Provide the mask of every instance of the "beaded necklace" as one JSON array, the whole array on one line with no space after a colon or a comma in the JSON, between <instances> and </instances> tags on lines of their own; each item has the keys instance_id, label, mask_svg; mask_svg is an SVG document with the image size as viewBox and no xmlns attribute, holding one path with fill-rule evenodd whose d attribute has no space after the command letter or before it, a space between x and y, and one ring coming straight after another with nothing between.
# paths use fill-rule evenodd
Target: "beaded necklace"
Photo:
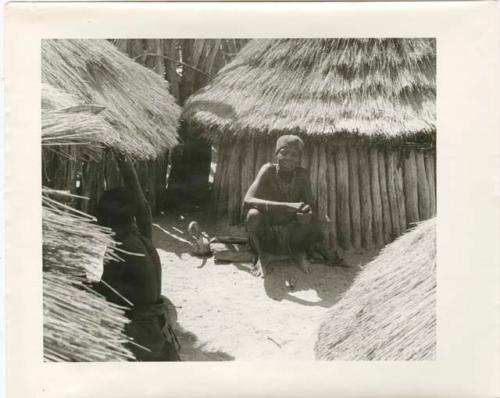
<instances>
[{"instance_id":1,"label":"beaded necklace","mask_svg":"<svg viewBox=\"0 0 500 398\"><path fill-rule=\"evenodd\" d=\"M286 181L280 177L279 172L279 166L277 163L275 169L275 173L277 184L279 189L285 196L288 202L291 202L293 198L292 196L293 192L293 188L295 187L296 175L296 170L292 170L292 176L289 182Z\"/></svg>"}]
</instances>

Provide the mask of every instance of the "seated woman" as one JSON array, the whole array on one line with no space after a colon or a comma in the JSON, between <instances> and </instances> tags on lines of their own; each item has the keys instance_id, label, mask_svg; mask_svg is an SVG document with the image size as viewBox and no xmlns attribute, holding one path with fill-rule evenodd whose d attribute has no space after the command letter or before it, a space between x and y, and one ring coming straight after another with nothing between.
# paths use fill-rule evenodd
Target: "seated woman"
<instances>
[{"instance_id":1,"label":"seated woman","mask_svg":"<svg viewBox=\"0 0 500 398\"><path fill-rule=\"evenodd\" d=\"M161 265L159 256L152 243L152 221L150 209L142 190L134 167L128 159L117 154L117 160L125 186L105 191L99 200L97 218L99 224L111 228L114 233L114 238L119 244L117 248L119 257L124 261L111 261L105 264L101 281L94 287L98 292L105 296L107 300L123 306L131 307L124 314L131 320L125 327L126 334L136 343L128 346L138 361L174 361L179 360L176 337L167 319L167 300L161 296Z\"/></svg>"},{"instance_id":2,"label":"seated woman","mask_svg":"<svg viewBox=\"0 0 500 398\"><path fill-rule=\"evenodd\" d=\"M307 253L315 246L320 254L333 264L340 264L336 253L330 254L326 248L317 213L313 206L312 194L308 171L300 166L304 143L297 135L284 135L277 140L275 152L277 164L269 163L263 165L244 198L244 208L247 212L246 221L250 244L257 257L254 267L254 273L258 276L265 277L269 270L267 249L277 245L276 226L280 226L281 234L285 241L286 250L294 256L301 270L308 273L311 268L307 258Z\"/></svg>"}]
</instances>

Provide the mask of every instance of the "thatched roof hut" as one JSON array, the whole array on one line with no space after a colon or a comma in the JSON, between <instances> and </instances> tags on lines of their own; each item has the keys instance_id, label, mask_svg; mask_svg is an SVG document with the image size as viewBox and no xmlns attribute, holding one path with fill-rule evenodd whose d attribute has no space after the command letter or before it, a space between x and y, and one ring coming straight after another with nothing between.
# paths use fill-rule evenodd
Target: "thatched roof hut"
<instances>
[{"instance_id":1,"label":"thatched roof hut","mask_svg":"<svg viewBox=\"0 0 500 398\"><path fill-rule=\"evenodd\" d=\"M102 191L120 184L120 175L112 157L100 150L104 147L113 148L143 162L138 167L144 188L154 209L157 191L165 191L165 175L156 175L154 166L167 163L166 151L172 149L178 142L177 132L180 109L169 92L169 84L163 77L135 62L105 40L43 40L42 46L42 134L44 139L43 164L43 184L52 188L67 190L91 198L89 202L83 203L82 209L92 212ZM77 192L75 189L76 175L80 175L82 179Z\"/></svg>"},{"instance_id":2,"label":"thatched roof hut","mask_svg":"<svg viewBox=\"0 0 500 398\"><path fill-rule=\"evenodd\" d=\"M435 41L431 39L284 39L280 40L254 40L245 46L234 60L223 69L209 85L192 96L186 104L183 118L218 148L218 167L214 184L214 201L218 217L228 216L230 222L237 223L241 220L240 205L243 195L262 164L272 159L275 139L279 135L292 133L300 135L307 141L304 165L310 169L313 192L321 215L328 215L331 221L331 242L345 248L383 246L404 231L409 224L432 216L435 212L435 195L434 148L436 128L435 103Z\"/></svg>"},{"instance_id":3,"label":"thatched roof hut","mask_svg":"<svg viewBox=\"0 0 500 398\"><path fill-rule=\"evenodd\" d=\"M90 279L98 277L105 259L116 258L113 250L114 244L110 230L97 226L90 217L76 211L53 199L54 195L59 200L67 194L50 190L44 189L42 218L43 232L43 255L44 359L48 361L113 361L133 359L133 354L123 345L129 340L122 330L127 322L122 308L108 302L104 298L88 287L87 283Z\"/></svg>"},{"instance_id":4,"label":"thatched roof hut","mask_svg":"<svg viewBox=\"0 0 500 398\"><path fill-rule=\"evenodd\" d=\"M430 360L436 357L436 220L434 218L421 223L414 229L400 237L396 241L385 247L378 257L366 266L340 301L330 309L320 327L315 349L317 359L334 360Z\"/></svg>"},{"instance_id":5,"label":"thatched roof hut","mask_svg":"<svg viewBox=\"0 0 500 398\"><path fill-rule=\"evenodd\" d=\"M67 93L83 104L101 106L105 108L100 114L116 137L112 137L113 147L138 159L149 159L154 158L165 150L170 149L177 144L177 131L180 109L169 92L168 82L157 74L134 62L108 42L104 40L43 40L42 45L42 82Z\"/></svg>"}]
</instances>

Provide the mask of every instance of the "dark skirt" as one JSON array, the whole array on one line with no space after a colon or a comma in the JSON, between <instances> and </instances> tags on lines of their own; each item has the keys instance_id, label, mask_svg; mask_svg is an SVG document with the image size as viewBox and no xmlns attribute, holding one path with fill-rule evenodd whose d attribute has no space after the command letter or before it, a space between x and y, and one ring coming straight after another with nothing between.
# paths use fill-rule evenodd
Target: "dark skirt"
<instances>
[{"instance_id":1,"label":"dark skirt","mask_svg":"<svg viewBox=\"0 0 500 398\"><path fill-rule=\"evenodd\" d=\"M133 339L134 343L128 344L128 347L132 352L138 361L179 361L178 348L178 342L174 332L169 322L165 300L156 304L135 306L127 315L130 319L130 323L126 325L125 330L126 334Z\"/></svg>"},{"instance_id":2,"label":"dark skirt","mask_svg":"<svg viewBox=\"0 0 500 398\"><path fill-rule=\"evenodd\" d=\"M293 214L282 212L274 212L272 213L263 213L263 218L259 232L253 236L249 231L249 242L251 247L255 250L255 245L251 242L255 239L259 239L263 249L267 252L276 255L292 255L298 251L306 251L312 246L323 240L323 234L320 222L314 221L305 224L299 223L297 217Z\"/></svg>"}]
</instances>

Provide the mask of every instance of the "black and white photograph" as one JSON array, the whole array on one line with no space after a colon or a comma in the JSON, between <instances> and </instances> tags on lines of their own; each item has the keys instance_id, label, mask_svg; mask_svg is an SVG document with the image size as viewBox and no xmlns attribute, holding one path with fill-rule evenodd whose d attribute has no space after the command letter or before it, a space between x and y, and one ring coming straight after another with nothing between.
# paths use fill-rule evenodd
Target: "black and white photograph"
<instances>
[{"instance_id":1,"label":"black and white photograph","mask_svg":"<svg viewBox=\"0 0 500 398\"><path fill-rule=\"evenodd\" d=\"M49 362L314 360L325 361L413 361L436 360L436 200L438 191L436 174L436 41L434 37L292 38L85 39L45 39L41 41L41 127L43 262L43 360Z\"/></svg>"}]
</instances>

